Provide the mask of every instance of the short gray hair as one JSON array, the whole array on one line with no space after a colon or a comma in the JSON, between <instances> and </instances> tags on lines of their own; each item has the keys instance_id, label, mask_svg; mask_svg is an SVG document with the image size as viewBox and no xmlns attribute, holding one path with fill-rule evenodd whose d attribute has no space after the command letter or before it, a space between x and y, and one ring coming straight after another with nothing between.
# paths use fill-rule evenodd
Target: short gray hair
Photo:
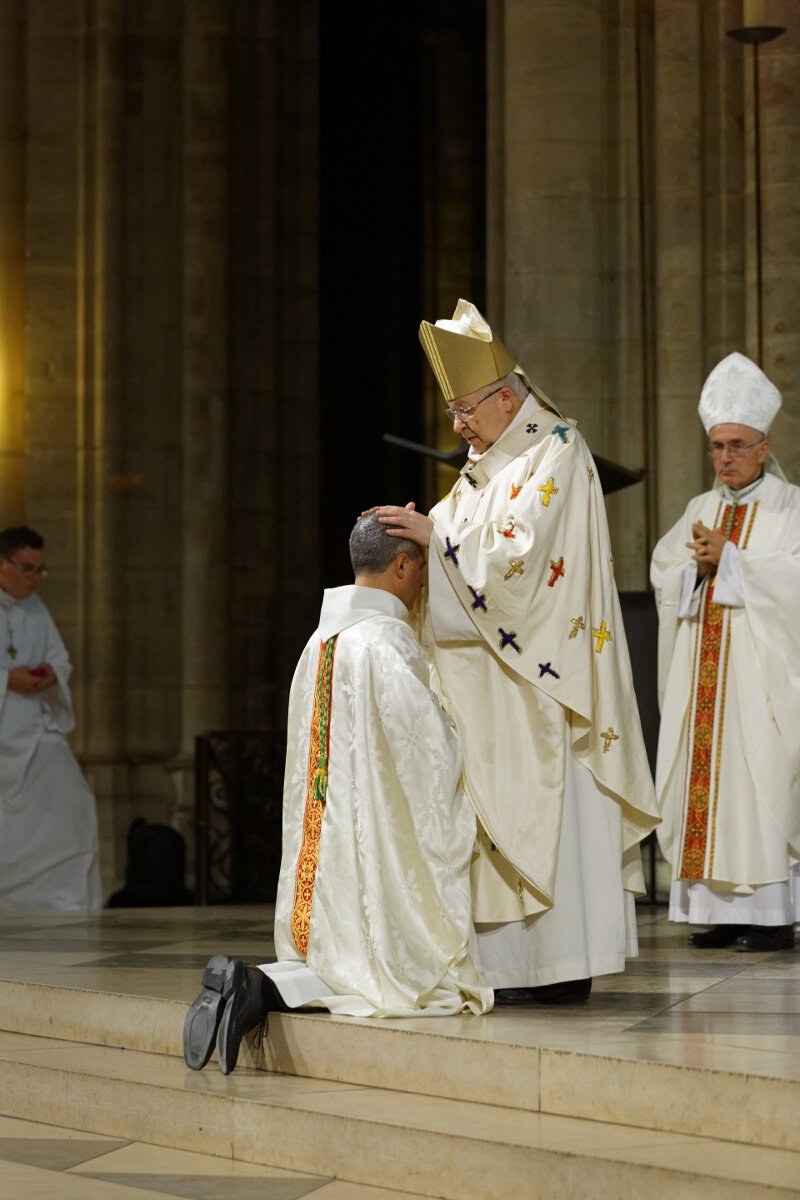
<instances>
[{"instance_id":1,"label":"short gray hair","mask_svg":"<svg viewBox=\"0 0 800 1200\"><path fill-rule=\"evenodd\" d=\"M350 556L354 575L365 574L374 575L383 573L401 552L405 552L412 559L418 559L423 553L422 547L405 537L391 536L387 531L391 527L380 522L376 512L358 520L350 535L349 544Z\"/></svg>"}]
</instances>

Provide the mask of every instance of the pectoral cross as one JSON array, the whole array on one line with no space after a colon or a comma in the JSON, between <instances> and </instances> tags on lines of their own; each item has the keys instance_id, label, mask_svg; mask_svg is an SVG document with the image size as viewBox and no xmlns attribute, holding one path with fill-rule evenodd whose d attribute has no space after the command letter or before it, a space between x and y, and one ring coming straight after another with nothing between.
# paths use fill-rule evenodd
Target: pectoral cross
<instances>
[{"instance_id":1,"label":"pectoral cross","mask_svg":"<svg viewBox=\"0 0 800 1200\"><path fill-rule=\"evenodd\" d=\"M607 630L604 618L599 628L593 629L592 634L597 640L596 653L600 654L606 641L613 641L612 635Z\"/></svg>"},{"instance_id":2,"label":"pectoral cross","mask_svg":"<svg viewBox=\"0 0 800 1200\"><path fill-rule=\"evenodd\" d=\"M557 580L565 574L564 567L564 560L562 555L557 563L551 560L550 565L552 572L552 574L547 586L552 588Z\"/></svg>"},{"instance_id":3,"label":"pectoral cross","mask_svg":"<svg viewBox=\"0 0 800 1200\"><path fill-rule=\"evenodd\" d=\"M582 617L580 616L571 619L572 630L569 634L569 640L575 639L579 631L584 629L585 625Z\"/></svg>"},{"instance_id":4,"label":"pectoral cross","mask_svg":"<svg viewBox=\"0 0 800 1200\"><path fill-rule=\"evenodd\" d=\"M549 506L550 500L552 496L558 494L558 488L554 485L554 480L551 476L545 485L539 485L538 490L542 495L542 502L545 507Z\"/></svg>"},{"instance_id":5,"label":"pectoral cross","mask_svg":"<svg viewBox=\"0 0 800 1200\"><path fill-rule=\"evenodd\" d=\"M608 753L612 741L619 740L619 734L618 736L610 725L608 729L600 734L601 737L604 741L603 753Z\"/></svg>"}]
</instances>

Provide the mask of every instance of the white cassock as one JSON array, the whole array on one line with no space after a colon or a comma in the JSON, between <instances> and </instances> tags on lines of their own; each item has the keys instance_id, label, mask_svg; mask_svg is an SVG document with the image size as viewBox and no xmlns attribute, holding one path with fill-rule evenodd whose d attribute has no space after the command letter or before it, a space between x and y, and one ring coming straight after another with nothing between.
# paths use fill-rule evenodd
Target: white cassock
<instances>
[{"instance_id":1,"label":"white cassock","mask_svg":"<svg viewBox=\"0 0 800 1200\"><path fill-rule=\"evenodd\" d=\"M469 869L475 841L475 816L460 786L461 751L451 723L429 686L429 669L402 602L384 590L352 585L325 591L318 630L313 634L298 663L290 691L283 819L283 848L275 915L276 964L262 964L290 1007L318 1004L338 1014L391 1017L448 1015L465 1011L480 1013L490 1009L494 1000L478 966L471 915Z\"/></svg>"},{"instance_id":2,"label":"white cassock","mask_svg":"<svg viewBox=\"0 0 800 1200\"><path fill-rule=\"evenodd\" d=\"M67 911L97 909L102 903L95 801L64 735L75 726L68 683L72 669L65 646L47 609L36 595L17 601L0 589L0 909L5 911L54 909ZM46 662L52 667L58 683L38 694L21 694L8 690L8 672L16 666L34 667Z\"/></svg>"},{"instance_id":3,"label":"white cassock","mask_svg":"<svg viewBox=\"0 0 800 1200\"><path fill-rule=\"evenodd\" d=\"M736 506L736 495L722 485L692 500L680 520L657 544L650 569L659 611L659 692L662 713L655 784L664 821L658 831L662 851L673 867L669 918L693 923L787 925L800 918L800 623L797 616L800 587L800 489L769 474ZM691 527L698 519L712 529L729 526L733 510L733 527L714 579L700 581L687 542L693 540Z\"/></svg>"},{"instance_id":4,"label":"white cassock","mask_svg":"<svg viewBox=\"0 0 800 1200\"><path fill-rule=\"evenodd\" d=\"M593 460L575 425L542 406L530 395L510 426L483 455L470 458L452 492L431 510L434 528L429 559L429 596L422 637L434 664L434 685L455 724L464 748L464 785L478 816L478 856L473 869L474 912L483 966L493 987L538 986L624 970L625 957L637 954L634 895L644 893L639 844L658 821L613 570L605 507Z\"/></svg>"}]
</instances>

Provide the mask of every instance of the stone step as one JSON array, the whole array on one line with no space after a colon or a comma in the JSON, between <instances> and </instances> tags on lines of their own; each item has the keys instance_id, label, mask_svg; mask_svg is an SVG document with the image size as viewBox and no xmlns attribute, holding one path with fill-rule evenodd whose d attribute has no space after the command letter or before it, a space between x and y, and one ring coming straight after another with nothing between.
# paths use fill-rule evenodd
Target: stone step
<instances>
[{"instance_id":1,"label":"stone step","mask_svg":"<svg viewBox=\"0 0 800 1200\"><path fill-rule=\"evenodd\" d=\"M659 1046L657 1059L645 1039L604 1042L601 1052L548 1044L547 1018L521 1024L496 1013L489 1019L453 1018L383 1022L307 1014L271 1016L269 1038L259 1050L243 1044L242 1063L290 1076L468 1102L480 1097L482 1103L533 1113L600 1121L668 1133L698 1135L749 1145L800 1151L800 1087L794 1066L777 1053L754 1062L750 1051L727 1045L717 1051L706 1045L696 1060L682 1038ZM22 1034L170 1056L182 1060L182 1031L186 1002L14 981L0 981L0 1028Z\"/></svg>"},{"instance_id":2,"label":"stone step","mask_svg":"<svg viewBox=\"0 0 800 1200\"><path fill-rule=\"evenodd\" d=\"M304 1171L446 1200L505 1200L514 1194L533 1200L623 1200L646 1193L653 1200L777 1200L800 1195L800 1153L736 1144L720 1139L648 1130L600 1120L581 1120L482 1103L406 1093L362 1085L240 1068L227 1078L211 1065L202 1072L189 1072L178 1056L84 1044L16 1033L0 1033L0 1111L5 1115L297 1171Z\"/></svg>"}]
</instances>

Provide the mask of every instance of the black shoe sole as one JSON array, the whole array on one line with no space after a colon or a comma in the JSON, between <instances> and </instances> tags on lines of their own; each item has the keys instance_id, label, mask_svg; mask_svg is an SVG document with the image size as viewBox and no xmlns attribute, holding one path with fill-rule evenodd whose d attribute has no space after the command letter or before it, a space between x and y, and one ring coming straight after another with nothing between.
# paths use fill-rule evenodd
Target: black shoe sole
<instances>
[{"instance_id":1,"label":"black shoe sole","mask_svg":"<svg viewBox=\"0 0 800 1200\"><path fill-rule=\"evenodd\" d=\"M200 1070L208 1063L214 1048L221 1019L230 989L226 982L231 969L231 961L227 956L217 955L210 959L204 971L201 990L189 1009L184 1023L183 1034L184 1060L191 1070Z\"/></svg>"}]
</instances>

